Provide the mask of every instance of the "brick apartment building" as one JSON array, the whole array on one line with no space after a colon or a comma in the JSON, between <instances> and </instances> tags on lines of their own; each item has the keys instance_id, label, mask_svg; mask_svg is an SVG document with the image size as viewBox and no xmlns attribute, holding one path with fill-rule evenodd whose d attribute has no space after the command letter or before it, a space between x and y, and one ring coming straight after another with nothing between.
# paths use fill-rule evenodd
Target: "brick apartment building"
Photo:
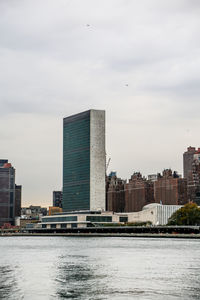
<instances>
[{"instance_id":1,"label":"brick apartment building","mask_svg":"<svg viewBox=\"0 0 200 300\"><path fill-rule=\"evenodd\" d=\"M144 206L153 202L154 202L153 182L149 180L142 176L140 172L137 172L132 175L130 180L129 181L125 186L125 212L128 212L141 211Z\"/></svg>"},{"instance_id":2,"label":"brick apartment building","mask_svg":"<svg viewBox=\"0 0 200 300\"><path fill-rule=\"evenodd\" d=\"M173 174L171 169L165 169L162 174L163 175L159 174L158 175L157 181L154 182L154 198L156 203L159 203L165 205L182 205L188 202L187 191L187 180L179 177L179 175L175 172L173 172Z\"/></svg>"}]
</instances>

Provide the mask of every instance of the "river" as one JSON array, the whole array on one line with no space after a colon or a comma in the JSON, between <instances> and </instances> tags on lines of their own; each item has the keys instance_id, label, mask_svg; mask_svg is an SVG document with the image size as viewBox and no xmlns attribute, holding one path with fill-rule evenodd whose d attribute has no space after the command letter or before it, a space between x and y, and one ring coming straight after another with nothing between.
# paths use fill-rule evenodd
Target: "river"
<instances>
[{"instance_id":1,"label":"river","mask_svg":"<svg viewBox=\"0 0 200 300\"><path fill-rule=\"evenodd\" d=\"M160 299L200 299L200 241L187 239L169 239L98 237L100 238L76 237L0 237L0 299L25 299L29 300L52 299L72 299L87 300L114 299L118 300L135 299L149 299L153 300Z\"/></svg>"}]
</instances>

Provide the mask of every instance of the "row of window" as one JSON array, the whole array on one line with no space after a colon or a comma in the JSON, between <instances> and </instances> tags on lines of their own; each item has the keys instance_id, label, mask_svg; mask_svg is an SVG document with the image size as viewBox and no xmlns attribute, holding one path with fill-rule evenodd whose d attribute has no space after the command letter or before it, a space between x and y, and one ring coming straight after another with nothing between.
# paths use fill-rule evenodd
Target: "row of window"
<instances>
[{"instance_id":1,"label":"row of window","mask_svg":"<svg viewBox=\"0 0 200 300\"><path fill-rule=\"evenodd\" d=\"M86 221L95 222L112 222L112 216L87 216L86 219Z\"/></svg>"},{"instance_id":2,"label":"row of window","mask_svg":"<svg viewBox=\"0 0 200 300\"><path fill-rule=\"evenodd\" d=\"M77 221L77 216L66 216L64 217L46 217L42 218L42 222L46 223L49 222L56 222L54 223L61 222L66 222L64 221L68 222L73 221Z\"/></svg>"},{"instance_id":3,"label":"row of window","mask_svg":"<svg viewBox=\"0 0 200 300\"><path fill-rule=\"evenodd\" d=\"M62 217L46 217L42 218L42 222L45 223L52 223L64 222L77 221L77 216L64 216ZM112 222L112 216L86 216L86 221L95 222ZM128 217L126 216L121 216L123 217L119 217L119 221L122 222L128 222ZM66 225L68 224L61 224L61 228L66 228ZM56 226L56 224L51 224L54 226ZM42 226L44 225L47 226L44 223ZM53 227L51 228L55 228L57 227ZM47 227L42 227L45 228ZM74 225L73 223L72 225Z\"/></svg>"},{"instance_id":4,"label":"row of window","mask_svg":"<svg viewBox=\"0 0 200 300\"><path fill-rule=\"evenodd\" d=\"M67 224L61 224L61 228L63 229L67 228ZM56 229L56 224L51 224L50 227L52 229ZM74 228L77 228L77 224L75 223L70 225L72 226L70 227ZM42 224L42 228L47 228L47 225L46 224Z\"/></svg>"}]
</instances>

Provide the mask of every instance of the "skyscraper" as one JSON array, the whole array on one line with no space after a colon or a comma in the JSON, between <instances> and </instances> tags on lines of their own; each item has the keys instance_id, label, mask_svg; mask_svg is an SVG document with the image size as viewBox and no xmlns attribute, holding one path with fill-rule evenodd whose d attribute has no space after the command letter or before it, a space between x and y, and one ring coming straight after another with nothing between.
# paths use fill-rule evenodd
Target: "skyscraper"
<instances>
[{"instance_id":1,"label":"skyscraper","mask_svg":"<svg viewBox=\"0 0 200 300\"><path fill-rule=\"evenodd\" d=\"M10 223L14 226L15 208L15 170L9 162L8 164L8 160L2 160L1 158L0 163L0 226L1 226L5 223Z\"/></svg>"},{"instance_id":2,"label":"skyscraper","mask_svg":"<svg viewBox=\"0 0 200 300\"><path fill-rule=\"evenodd\" d=\"M183 157L183 168L184 178L188 179L187 180L191 177L192 171L192 166L194 159L194 155L196 152L196 151L195 147L190 147L192 146L188 147L186 152L184 152Z\"/></svg>"},{"instance_id":3,"label":"skyscraper","mask_svg":"<svg viewBox=\"0 0 200 300\"><path fill-rule=\"evenodd\" d=\"M105 111L99 110L90 110L75 115L64 118L63 123L63 211L88 210L105 210Z\"/></svg>"},{"instance_id":4,"label":"skyscraper","mask_svg":"<svg viewBox=\"0 0 200 300\"><path fill-rule=\"evenodd\" d=\"M62 191L53 191L53 207L58 207L62 208L62 198L63 194Z\"/></svg>"}]
</instances>

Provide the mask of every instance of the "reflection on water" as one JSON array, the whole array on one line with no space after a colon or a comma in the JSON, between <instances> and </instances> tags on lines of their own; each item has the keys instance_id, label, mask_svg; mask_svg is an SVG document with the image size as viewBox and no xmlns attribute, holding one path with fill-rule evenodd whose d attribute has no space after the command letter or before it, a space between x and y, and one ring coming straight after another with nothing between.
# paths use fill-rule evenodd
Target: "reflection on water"
<instances>
[{"instance_id":1,"label":"reflection on water","mask_svg":"<svg viewBox=\"0 0 200 300\"><path fill-rule=\"evenodd\" d=\"M59 298L78 299L107 299L115 297L124 296L120 299L127 299L128 296L134 296L143 294L145 292L138 289L135 289L131 287L127 290L122 286L118 286L112 287L112 277L111 275L112 271L104 265L100 264L95 260L86 256L69 255L65 256L61 256L59 259L57 275L56 279L57 283L57 294ZM116 268L114 271L117 272Z\"/></svg>"},{"instance_id":2,"label":"reflection on water","mask_svg":"<svg viewBox=\"0 0 200 300\"><path fill-rule=\"evenodd\" d=\"M6 265L2 265L1 267L0 265L0 299L16 299L14 295L18 294L18 299L22 299L20 298L22 297L19 290L17 286L17 282L15 272L17 269L16 265L14 269L14 271L10 266Z\"/></svg>"},{"instance_id":3,"label":"reflection on water","mask_svg":"<svg viewBox=\"0 0 200 300\"><path fill-rule=\"evenodd\" d=\"M162 299L200 299L200 258L199 251L200 241L196 240L145 239L123 238L92 238L48 237L19 237L7 238L0 238L0 299L51 299L71 299L90 300L114 299L118 300L129 299L149 299L153 300Z\"/></svg>"},{"instance_id":4,"label":"reflection on water","mask_svg":"<svg viewBox=\"0 0 200 300\"><path fill-rule=\"evenodd\" d=\"M58 288L57 295L61 297L68 298L77 299L84 296L86 294L89 289L93 279L93 273L92 269L83 262L75 263L70 263L67 259L62 257L60 264L59 262L58 270L58 274L56 278L56 280L59 284L58 283Z\"/></svg>"}]
</instances>

